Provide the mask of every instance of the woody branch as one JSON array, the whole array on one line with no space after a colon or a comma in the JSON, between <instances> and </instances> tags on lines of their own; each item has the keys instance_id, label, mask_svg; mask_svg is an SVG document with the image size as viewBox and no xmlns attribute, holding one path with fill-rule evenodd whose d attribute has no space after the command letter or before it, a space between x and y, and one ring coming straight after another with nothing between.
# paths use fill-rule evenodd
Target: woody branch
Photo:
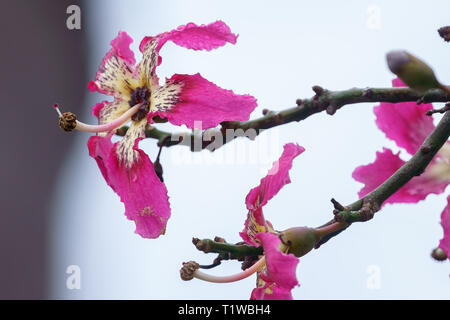
<instances>
[{"instance_id":1,"label":"woody branch","mask_svg":"<svg viewBox=\"0 0 450 320\"><path fill-rule=\"evenodd\" d=\"M197 135L190 132L173 133L160 130L155 127L148 125L145 131L146 137L158 140L158 146L170 147L176 145L183 145L190 146L191 151L200 151L204 149L212 151L240 136L246 136L250 138L254 138L263 130L268 129L289 123L294 121L298 122L303 120L314 114L325 111L329 114L333 114L345 105L364 103L388 102L392 103L405 102L431 103L434 102L445 102L450 100L450 96L441 89L432 89L423 94L409 88L355 88L339 91L331 91L315 85L312 90L316 93L312 98L306 99L298 99L296 107L289 108L278 112L263 110L264 116L256 119L242 122L238 121L230 121L222 122L220 127L210 129L203 131L201 135ZM116 134L120 136L124 136L128 128L125 126L117 130ZM248 129L253 129L251 133L246 133ZM222 141L216 141L217 137L221 137ZM231 134L226 134L229 129Z\"/></svg>"}]
</instances>

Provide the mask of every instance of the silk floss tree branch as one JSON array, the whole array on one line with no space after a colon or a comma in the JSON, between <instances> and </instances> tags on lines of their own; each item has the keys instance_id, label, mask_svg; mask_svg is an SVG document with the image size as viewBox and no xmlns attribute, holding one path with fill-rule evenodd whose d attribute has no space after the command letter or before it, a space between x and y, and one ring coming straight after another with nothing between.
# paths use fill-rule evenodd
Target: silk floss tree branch
<instances>
[{"instance_id":1,"label":"silk floss tree branch","mask_svg":"<svg viewBox=\"0 0 450 320\"><path fill-rule=\"evenodd\" d=\"M222 122L219 128L213 128L206 130L199 136L189 132L174 133L160 130L154 126L147 125L145 132L147 138L156 139L159 145L167 147L182 145L190 147L192 151L200 151L205 149L213 151L239 137L254 137L264 130L290 123L304 120L310 116L325 111L331 115L344 106L362 103L379 102L388 102L392 103L407 102L429 103L434 102L446 102L450 100L450 94L439 88L432 88L424 93L410 88L355 88L339 91L331 91L315 85L312 90L316 93L312 98L297 100L298 106L275 112L267 109L263 110L263 117L247 121L234 121ZM115 134L122 136L126 134L128 127L123 125ZM249 129L253 131L246 133Z\"/></svg>"}]
</instances>

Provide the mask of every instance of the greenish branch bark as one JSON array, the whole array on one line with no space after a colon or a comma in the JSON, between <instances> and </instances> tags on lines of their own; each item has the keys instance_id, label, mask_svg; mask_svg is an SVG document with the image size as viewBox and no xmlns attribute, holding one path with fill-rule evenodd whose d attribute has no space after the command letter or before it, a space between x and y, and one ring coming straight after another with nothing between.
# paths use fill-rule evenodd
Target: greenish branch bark
<instances>
[{"instance_id":1,"label":"greenish branch bark","mask_svg":"<svg viewBox=\"0 0 450 320\"><path fill-rule=\"evenodd\" d=\"M220 255L226 255L228 259L244 260L247 257L253 256L257 256L263 254L262 247L256 247L242 243L243 244L232 244L220 241L216 241L209 239L201 239L194 238L193 242L197 249L206 253L216 253Z\"/></svg>"}]
</instances>

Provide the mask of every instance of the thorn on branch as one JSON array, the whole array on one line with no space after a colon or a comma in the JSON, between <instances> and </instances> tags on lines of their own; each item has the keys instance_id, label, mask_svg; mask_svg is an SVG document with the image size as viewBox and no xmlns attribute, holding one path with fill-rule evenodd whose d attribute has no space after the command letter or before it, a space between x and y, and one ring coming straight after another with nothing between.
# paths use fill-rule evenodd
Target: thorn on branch
<instances>
[{"instance_id":1,"label":"thorn on branch","mask_svg":"<svg viewBox=\"0 0 450 320\"><path fill-rule=\"evenodd\" d=\"M226 243L225 239L221 237L217 236L215 236L214 239L215 242L224 243Z\"/></svg>"},{"instance_id":2,"label":"thorn on branch","mask_svg":"<svg viewBox=\"0 0 450 320\"><path fill-rule=\"evenodd\" d=\"M336 112L338 108L338 106L333 102L331 102L326 109L327 114L332 115L334 115Z\"/></svg>"},{"instance_id":3,"label":"thorn on branch","mask_svg":"<svg viewBox=\"0 0 450 320\"><path fill-rule=\"evenodd\" d=\"M362 94L363 97L369 98L369 99L373 97L373 90L371 88L368 88L364 89L364 90Z\"/></svg>"},{"instance_id":4,"label":"thorn on branch","mask_svg":"<svg viewBox=\"0 0 450 320\"><path fill-rule=\"evenodd\" d=\"M333 198L330 200L333 204L335 209L339 211L343 211L348 210L346 207L341 204L336 200Z\"/></svg>"},{"instance_id":5,"label":"thorn on branch","mask_svg":"<svg viewBox=\"0 0 450 320\"><path fill-rule=\"evenodd\" d=\"M422 146L420 149L421 153L425 154L429 154L432 150L432 147L428 145L424 145L426 146Z\"/></svg>"},{"instance_id":6,"label":"thorn on branch","mask_svg":"<svg viewBox=\"0 0 450 320\"><path fill-rule=\"evenodd\" d=\"M314 91L316 95L316 97L320 97L323 93L325 91L321 86L315 85L312 88L313 92Z\"/></svg>"},{"instance_id":7,"label":"thorn on branch","mask_svg":"<svg viewBox=\"0 0 450 320\"><path fill-rule=\"evenodd\" d=\"M450 26L446 26L438 29L438 34L439 32L440 37L444 39L444 41L449 42L450 40Z\"/></svg>"},{"instance_id":8,"label":"thorn on branch","mask_svg":"<svg viewBox=\"0 0 450 320\"><path fill-rule=\"evenodd\" d=\"M199 268L199 264L194 261L188 261L190 262L183 263L183 267L180 270L180 276L182 280L187 281L192 280L194 276L195 270L196 272Z\"/></svg>"}]
</instances>

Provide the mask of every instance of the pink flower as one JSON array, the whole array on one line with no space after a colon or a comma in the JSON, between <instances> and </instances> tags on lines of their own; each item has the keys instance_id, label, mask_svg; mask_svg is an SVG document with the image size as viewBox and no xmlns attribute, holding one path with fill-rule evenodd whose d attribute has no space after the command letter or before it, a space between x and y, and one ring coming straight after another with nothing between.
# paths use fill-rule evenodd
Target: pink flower
<instances>
[{"instance_id":1,"label":"pink flower","mask_svg":"<svg viewBox=\"0 0 450 320\"><path fill-rule=\"evenodd\" d=\"M264 250L264 256L249 268L238 274L232 276L220 277L212 276L197 270L192 276L202 280L219 283L237 281L247 277L258 271L257 288L254 289L251 295L251 299L261 300L292 299L291 291L298 283L296 276L296 269L299 259L293 254L288 252L289 246L280 240L281 233L274 230L270 222L265 219L262 212L262 207L286 184L290 183L289 171L292 166L293 159L303 152L304 148L292 143L284 145L284 151L279 160L274 163L272 168L266 177L262 179L260 185L250 191L246 198L246 203L249 210L244 230L240 234L243 239L249 244L256 246L262 245Z\"/></svg>"},{"instance_id":2,"label":"pink flower","mask_svg":"<svg viewBox=\"0 0 450 320\"><path fill-rule=\"evenodd\" d=\"M70 121L70 127L99 134L90 138L88 144L90 154L96 161L107 183L120 197L125 206L125 216L136 223L136 233L145 238L155 238L164 233L170 214L170 207L166 188L155 173L153 164L145 153L138 148L139 141L144 138L146 125L154 123L153 118L159 116L176 125L185 125L189 128L194 128L194 122L199 122L205 129L217 126L220 122L229 120L246 121L256 106L256 101L251 95L236 95L230 90L223 89L203 78L200 74L188 75L176 74L160 85L156 72L157 66L161 64L160 49L168 40L186 48L197 50L211 50L229 43L235 44L237 37L223 21L217 21L211 24L198 26L193 23L181 26L174 30L151 37L145 37L140 44L139 48L143 56L141 61L136 65L134 54L129 47L133 41L127 33L121 31L111 43L112 48L105 56L98 70L95 80L89 83L89 89L114 97L114 101L103 101L93 107L93 114L98 118L99 126L91 126L63 117L61 121ZM121 141L112 144L111 137L117 128L131 120L131 125Z\"/></svg>"},{"instance_id":3,"label":"pink flower","mask_svg":"<svg viewBox=\"0 0 450 320\"><path fill-rule=\"evenodd\" d=\"M284 146L284 151L279 160L274 163L267 176L261 179L260 185L252 189L246 197L246 204L249 211L244 225L244 229L240 234L243 240L252 245L263 245L266 262L266 268L260 273L256 288L252 292L251 299L261 300L292 299L291 291L298 283L296 276L296 269L299 259L292 254L287 254L288 247L280 241L279 237L280 233L274 230L271 223L265 219L263 214L262 209L272 197L276 195L282 187L290 182L289 171L292 166L293 159L303 152L304 148L295 144L291 143Z\"/></svg>"},{"instance_id":4,"label":"pink flower","mask_svg":"<svg viewBox=\"0 0 450 320\"><path fill-rule=\"evenodd\" d=\"M426 115L426 111L433 108L431 104L417 104L413 102L403 102L401 103L382 103L374 108L377 126L385 133L387 138L392 139L397 145L411 155L415 153L426 138L434 128L433 118ZM450 183L450 145L448 141L440 150L422 175L412 179L389 198L384 203L415 203L426 198L429 193L439 194L445 191L446 186ZM395 154L389 149L383 147L383 151L376 153L376 160L370 164L356 168L352 175L354 179L365 184L358 194L360 198L372 191L387 179L406 162L399 157L400 152ZM396 79L392 81L395 87L405 86L400 79Z\"/></svg>"}]
</instances>

